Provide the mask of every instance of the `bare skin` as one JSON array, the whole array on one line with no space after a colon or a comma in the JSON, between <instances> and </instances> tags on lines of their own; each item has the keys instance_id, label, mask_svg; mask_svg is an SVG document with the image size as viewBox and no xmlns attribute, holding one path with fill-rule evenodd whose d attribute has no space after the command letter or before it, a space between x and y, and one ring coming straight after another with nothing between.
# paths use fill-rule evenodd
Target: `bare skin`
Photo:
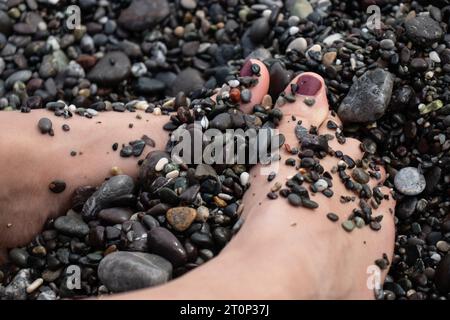
<instances>
[{"instance_id":1,"label":"bare skin","mask_svg":"<svg viewBox=\"0 0 450 320\"><path fill-rule=\"evenodd\" d=\"M259 174L260 167L255 167L252 172L251 186L244 199L246 221L242 229L218 257L184 276L159 287L113 296L120 299L374 299L373 290L367 287L367 268L385 253L391 258L394 244L394 226L392 214L395 204L391 197L373 212L374 216L383 215L382 228L378 233L367 227L355 230L350 234L344 231L340 225L350 214L356 203L341 204L339 200L340 195L349 195L337 176L333 178L335 196L330 199L318 194L314 199L320 206L315 210L291 207L286 200L270 200L265 196L276 181L283 183L295 173L295 168L283 165L287 155L283 153L277 179L267 183L267 177ZM142 120L136 120L136 113L121 114L105 113L91 120L76 118L67 120L51 117L47 111L34 111L27 116L14 113L0 119L0 128L11 137L0 141L0 150L9 150L1 157L2 167L13 168L0 176L0 183L10 187L0 189L0 244L3 249L26 244L39 231L46 219L64 213L68 206L71 191L79 185L96 185L102 182L112 166L120 166L126 175L137 176L136 159L122 159L110 148L113 142L126 143L147 134L157 142L156 148L163 148L168 134L159 128L168 121L167 117L142 114ZM296 125L289 115L295 115L305 127L317 126L320 132L327 132L326 123L330 117L323 80L315 74L304 74L300 77L310 76L320 82L320 89L313 94L316 102L312 108L304 104L305 95L296 95L296 102L283 106L285 115L279 129L286 137L286 142L292 146L298 144L292 129ZM262 63L253 60L262 67L258 86L253 89L253 104L258 103L267 92L269 84L268 72ZM332 148L357 159L362 157L358 141L349 138L345 145L339 145L335 139L329 143ZM42 136L37 131L36 122L43 116L51 118L54 124L55 137ZM64 179L68 184L68 189L61 195L51 194L47 186L53 179ZM336 163L337 159L327 158L320 163L329 171ZM325 217L329 211L339 215L340 221L334 224ZM64 122L73 128L68 134L59 129ZM382 184L385 178L384 171L379 182L372 178L371 185ZM72 150L84 152L81 156L72 157L68 154ZM134 123L133 129L127 128L130 122ZM17 179L17 171L25 178ZM385 187L383 193L390 194Z\"/></svg>"}]
</instances>

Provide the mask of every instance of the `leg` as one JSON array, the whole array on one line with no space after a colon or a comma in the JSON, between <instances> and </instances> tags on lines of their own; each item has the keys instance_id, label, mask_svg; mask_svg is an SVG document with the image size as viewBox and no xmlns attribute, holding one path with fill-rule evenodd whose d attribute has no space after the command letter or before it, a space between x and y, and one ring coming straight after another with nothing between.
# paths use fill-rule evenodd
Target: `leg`
<instances>
[{"instance_id":1,"label":"leg","mask_svg":"<svg viewBox=\"0 0 450 320\"><path fill-rule=\"evenodd\" d=\"M64 213L68 208L73 191L78 187L84 185L98 186L107 177L111 175L110 171L113 166L121 168L125 174L135 177L138 172L137 158L121 158L119 154L121 145L141 138L145 133L156 142L156 148L163 149L169 135L161 127L168 121L168 117L141 113L118 113L114 112L102 113L92 119L83 118L76 116L70 119L59 118L44 110L36 110L28 114L21 114L17 112L10 112L0 116L0 128L2 128L2 139L0 139L0 167L4 169L0 177L0 184L5 187L0 188L0 249L28 243L40 229L48 218ZM53 137L41 134L36 125L42 116L51 119L55 133ZM60 194L55 194L50 191L48 186L54 179L60 179L66 182L67 186L66 190ZM70 125L70 131L64 132L61 128L64 123ZM113 143L119 143L119 150L114 152L112 148ZM152 148L146 147L141 158ZM72 151L76 152L76 156L71 156ZM136 119L138 114L142 119ZM133 127L128 127L131 122Z\"/></svg>"}]
</instances>

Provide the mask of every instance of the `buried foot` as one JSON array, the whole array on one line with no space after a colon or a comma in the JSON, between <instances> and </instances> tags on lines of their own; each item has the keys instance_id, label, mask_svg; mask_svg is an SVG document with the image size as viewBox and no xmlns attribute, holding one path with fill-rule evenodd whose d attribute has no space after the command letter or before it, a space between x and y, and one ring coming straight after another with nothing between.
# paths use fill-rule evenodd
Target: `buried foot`
<instances>
[{"instance_id":1,"label":"buried foot","mask_svg":"<svg viewBox=\"0 0 450 320\"><path fill-rule=\"evenodd\" d=\"M388 188L382 186L386 177L383 169L366 158L361 150L359 141L345 138L341 135L342 124L329 110L323 79L316 74L306 73L295 78L277 103L285 115L278 129L285 136L286 140L277 171L268 176L261 175L262 165L251 170L250 187L243 199L245 223L238 234L216 259L184 276L158 288L139 291L114 297L129 299L368 299L374 298L387 273L394 246L394 228L393 211L395 203Z\"/></svg>"}]
</instances>

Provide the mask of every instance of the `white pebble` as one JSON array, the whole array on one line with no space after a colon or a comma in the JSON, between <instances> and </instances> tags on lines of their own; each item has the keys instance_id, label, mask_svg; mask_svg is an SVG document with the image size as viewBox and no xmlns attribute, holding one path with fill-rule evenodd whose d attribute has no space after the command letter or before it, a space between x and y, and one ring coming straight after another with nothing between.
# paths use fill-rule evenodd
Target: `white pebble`
<instances>
[{"instance_id":1,"label":"white pebble","mask_svg":"<svg viewBox=\"0 0 450 320\"><path fill-rule=\"evenodd\" d=\"M203 206L199 206L197 209L197 214L195 220L197 221L204 222L208 219L209 215L209 210L207 207Z\"/></svg>"},{"instance_id":2,"label":"white pebble","mask_svg":"<svg viewBox=\"0 0 450 320\"><path fill-rule=\"evenodd\" d=\"M153 114L156 115L161 115L162 113L161 108L157 107L155 109L154 107Z\"/></svg>"},{"instance_id":3,"label":"white pebble","mask_svg":"<svg viewBox=\"0 0 450 320\"><path fill-rule=\"evenodd\" d=\"M250 177L249 173L247 172L243 172L240 176L240 181L242 186L246 186L248 184Z\"/></svg>"},{"instance_id":4,"label":"white pebble","mask_svg":"<svg viewBox=\"0 0 450 320\"><path fill-rule=\"evenodd\" d=\"M240 84L239 80L233 79L228 81L228 85L232 88L235 88L239 86Z\"/></svg>"},{"instance_id":5,"label":"white pebble","mask_svg":"<svg viewBox=\"0 0 450 320\"><path fill-rule=\"evenodd\" d=\"M148 107L149 105L147 101L139 101L134 105L136 106L134 106L136 110L145 111Z\"/></svg>"},{"instance_id":6,"label":"white pebble","mask_svg":"<svg viewBox=\"0 0 450 320\"><path fill-rule=\"evenodd\" d=\"M36 289L38 289L44 282L45 281L41 278L38 278L26 288L26 292L29 294L33 293Z\"/></svg>"},{"instance_id":7,"label":"white pebble","mask_svg":"<svg viewBox=\"0 0 450 320\"><path fill-rule=\"evenodd\" d=\"M293 26L289 28L289 34L292 36L296 35L299 31L300 30L297 26Z\"/></svg>"},{"instance_id":8,"label":"white pebble","mask_svg":"<svg viewBox=\"0 0 450 320\"><path fill-rule=\"evenodd\" d=\"M332 45L335 42L343 38L342 34L336 33L337 34L333 34L327 37L322 42L328 46Z\"/></svg>"},{"instance_id":9,"label":"white pebble","mask_svg":"<svg viewBox=\"0 0 450 320\"><path fill-rule=\"evenodd\" d=\"M69 107L69 111L74 112L75 112L77 108L76 107L76 106L72 104L70 105L69 105L68 109Z\"/></svg>"},{"instance_id":10,"label":"white pebble","mask_svg":"<svg viewBox=\"0 0 450 320\"><path fill-rule=\"evenodd\" d=\"M317 180L314 184L315 187L318 192L322 192L323 191L328 187L328 185L327 181L323 179L318 179L320 180Z\"/></svg>"},{"instance_id":11,"label":"white pebble","mask_svg":"<svg viewBox=\"0 0 450 320\"><path fill-rule=\"evenodd\" d=\"M170 161L168 159L164 157L159 160L155 166L155 170L158 172L163 170L165 165Z\"/></svg>"},{"instance_id":12,"label":"white pebble","mask_svg":"<svg viewBox=\"0 0 450 320\"><path fill-rule=\"evenodd\" d=\"M209 121L207 117L206 116L202 116L204 117L201 120L201 125L203 129L208 129L209 125Z\"/></svg>"},{"instance_id":13,"label":"white pebble","mask_svg":"<svg viewBox=\"0 0 450 320\"><path fill-rule=\"evenodd\" d=\"M96 116L98 115L98 111L95 110L91 108L89 108L85 111L90 115L92 116Z\"/></svg>"},{"instance_id":14,"label":"white pebble","mask_svg":"<svg viewBox=\"0 0 450 320\"><path fill-rule=\"evenodd\" d=\"M293 50L296 50L300 52L305 52L307 48L308 44L305 38L302 37L294 39L292 42L290 42L286 50L286 52Z\"/></svg>"},{"instance_id":15,"label":"white pebble","mask_svg":"<svg viewBox=\"0 0 450 320\"><path fill-rule=\"evenodd\" d=\"M218 197L226 201L229 201L233 199L233 196L230 195L225 193L220 193L219 192Z\"/></svg>"},{"instance_id":16,"label":"white pebble","mask_svg":"<svg viewBox=\"0 0 450 320\"><path fill-rule=\"evenodd\" d=\"M171 179L178 177L180 172L178 170L174 170L166 174L166 178Z\"/></svg>"},{"instance_id":17,"label":"white pebble","mask_svg":"<svg viewBox=\"0 0 450 320\"><path fill-rule=\"evenodd\" d=\"M429 56L432 61L436 63L441 63L441 60L437 52L435 51L431 51L433 52L430 52Z\"/></svg>"}]
</instances>

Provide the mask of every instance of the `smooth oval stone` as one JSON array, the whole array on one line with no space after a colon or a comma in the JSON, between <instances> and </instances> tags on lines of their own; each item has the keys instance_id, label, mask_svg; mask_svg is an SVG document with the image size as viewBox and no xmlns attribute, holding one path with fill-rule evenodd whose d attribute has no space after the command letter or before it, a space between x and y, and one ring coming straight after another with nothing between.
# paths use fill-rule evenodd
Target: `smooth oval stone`
<instances>
[{"instance_id":1,"label":"smooth oval stone","mask_svg":"<svg viewBox=\"0 0 450 320\"><path fill-rule=\"evenodd\" d=\"M414 167L407 167L400 170L396 175L394 181L395 186L398 191L405 195L414 196L419 194L425 190L426 185L426 181L424 175L420 173L418 169Z\"/></svg>"},{"instance_id":2,"label":"smooth oval stone","mask_svg":"<svg viewBox=\"0 0 450 320\"><path fill-rule=\"evenodd\" d=\"M119 51L107 53L94 67L88 74L88 79L102 86L113 86L117 84L128 77L131 69L131 64L129 59L124 53Z\"/></svg>"},{"instance_id":3,"label":"smooth oval stone","mask_svg":"<svg viewBox=\"0 0 450 320\"><path fill-rule=\"evenodd\" d=\"M100 211L98 215L99 219L111 225L120 224L124 222L129 220L133 214L132 210L125 208L107 208L109 209L104 209Z\"/></svg>"},{"instance_id":4,"label":"smooth oval stone","mask_svg":"<svg viewBox=\"0 0 450 320\"><path fill-rule=\"evenodd\" d=\"M160 227L153 227L148 233L148 246L150 251L163 257L170 261L175 267L183 265L187 262L187 256L186 252L184 248L177 238L168 230L164 228Z\"/></svg>"},{"instance_id":5,"label":"smooth oval stone","mask_svg":"<svg viewBox=\"0 0 450 320\"><path fill-rule=\"evenodd\" d=\"M41 133L44 134L50 133L52 129L52 122L50 119L43 117L45 118L41 118L38 122L38 127Z\"/></svg>"},{"instance_id":6,"label":"smooth oval stone","mask_svg":"<svg viewBox=\"0 0 450 320\"><path fill-rule=\"evenodd\" d=\"M159 203L147 211L147 214L152 216L165 215L167 211L171 207L168 205L163 203Z\"/></svg>"},{"instance_id":7,"label":"smooth oval stone","mask_svg":"<svg viewBox=\"0 0 450 320\"><path fill-rule=\"evenodd\" d=\"M26 268L28 263L27 263L29 255L27 251L25 249L21 248L13 248L9 253L9 257L11 261L12 262L17 266L21 268Z\"/></svg>"},{"instance_id":8,"label":"smooth oval stone","mask_svg":"<svg viewBox=\"0 0 450 320\"><path fill-rule=\"evenodd\" d=\"M164 283L171 279L172 273L172 266L170 262L159 256L147 253L135 252L115 252L106 256L100 263L98 269L98 274L101 281L107 288L113 292L124 292L159 285Z\"/></svg>"},{"instance_id":9,"label":"smooth oval stone","mask_svg":"<svg viewBox=\"0 0 450 320\"><path fill-rule=\"evenodd\" d=\"M294 193L290 193L288 197L288 201L292 206L297 207L301 206L302 204L302 198L298 195Z\"/></svg>"},{"instance_id":10,"label":"smooth oval stone","mask_svg":"<svg viewBox=\"0 0 450 320\"><path fill-rule=\"evenodd\" d=\"M167 211L166 217L171 226L176 230L182 232L188 229L196 217L197 213L195 209L187 207L175 207L177 208L172 208Z\"/></svg>"},{"instance_id":11,"label":"smooth oval stone","mask_svg":"<svg viewBox=\"0 0 450 320\"><path fill-rule=\"evenodd\" d=\"M154 26L170 14L170 9L167 0L133 0L130 6L124 10L122 10L118 19L119 25L127 30L136 32L144 30Z\"/></svg>"},{"instance_id":12,"label":"smooth oval stone","mask_svg":"<svg viewBox=\"0 0 450 320\"><path fill-rule=\"evenodd\" d=\"M210 127L213 128L218 129L222 131L228 129L230 129L232 126L232 119L229 113L222 113L218 115L215 118L210 121Z\"/></svg>"},{"instance_id":13,"label":"smooth oval stone","mask_svg":"<svg viewBox=\"0 0 450 320\"><path fill-rule=\"evenodd\" d=\"M369 174L362 169L360 168L355 168L352 172L352 176L355 181L362 184L366 184L369 182L370 178Z\"/></svg>"},{"instance_id":14,"label":"smooth oval stone","mask_svg":"<svg viewBox=\"0 0 450 320\"><path fill-rule=\"evenodd\" d=\"M55 229L65 235L71 236L82 237L86 236L89 232L89 228L87 224L79 218L71 216L61 216L55 220L54 225Z\"/></svg>"},{"instance_id":15,"label":"smooth oval stone","mask_svg":"<svg viewBox=\"0 0 450 320\"><path fill-rule=\"evenodd\" d=\"M125 175L118 175L111 178L103 183L100 187L86 202L83 207L82 211L82 215L87 218L90 219L94 218L100 210L108 207L118 199L126 196L132 194L134 187L134 183L133 179L129 176Z\"/></svg>"},{"instance_id":16,"label":"smooth oval stone","mask_svg":"<svg viewBox=\"0 0 450 320\"><path fill-rule=\"evenodd\" d=\"M186 189L179 197L182 203L190 204L194 202L197 197L197 195L200 190L200 185L193 185Z\"/></svg>"},{"instance_id":17,"label":"smooth oval stone","mask_svg":"<svg viewBox=\"0 0 450 320\"><path fill-rule=\"evenodd\" d=\"M21 70L12 74L6 79L5 84L4 84L6 88L11 88L17 82L21 82L25 83L31 78L32 74L33 73L29 70Z\"/></svg>"}]
</instances>

